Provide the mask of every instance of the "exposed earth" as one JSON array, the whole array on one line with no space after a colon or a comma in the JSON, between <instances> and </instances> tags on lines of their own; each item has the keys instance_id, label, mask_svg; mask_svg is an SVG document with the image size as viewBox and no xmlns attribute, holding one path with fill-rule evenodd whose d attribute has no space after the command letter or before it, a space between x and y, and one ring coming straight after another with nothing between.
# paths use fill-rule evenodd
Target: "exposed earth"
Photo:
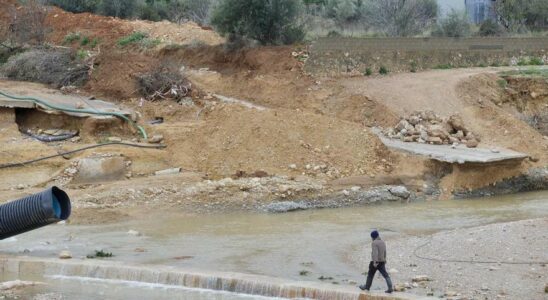
<instances>
[{"instance_id":1,"label":"exposed earth","mask_svg":"<svg viewBox=\"0 0 548 300\"><path fill-rule=\"evenodd\" d=\"M91 63L90 79L84 86L55 89L41 84L0 79L0 91L38 96L67 94L80 102L95 96L134 112L132 116L152 136L167 147L163 149L147 149L114 145L108 145L68 155L62 153L98 143L118 141L142 145L147 142L133 129L118 120L108 123L20 109L0 108L0 202L16 199L55 184L63 187L72 198L74 209L72 224L92 224L128 220L154 208L178 208L197 213L228 212L242 210L279 212L312 208L353 206L385 201L407 202L420 200L441 201L492 187L492 194L545 188L548 183L548 144L547 129L548 85L545 77L523 77L509 74L515 67L438 70L367 77L322 77L304 73L306 47L259 47L229 51L223 46L224 40L214 32L192 23L178 24L123 20L87 14L73 14L52 8L47 17L48 32L47 41L53 45L82 50L78 43L66 44L66 36L77 32L101 41L97 48L87 49ZM394 128L401 119L413 113L431 111L444 119L457 114L478 138L478 147L493 150L504 148L526 154L527 159L493 164L449 164L389 149L374 132L373 127ZM192 91L179 102L171 100L147 101L139 93L136 78L157 66L167 64L175 67L192 83ZM503 237L496 237L500 230L527 230L530 226L546 227L545 219L521 223L443 233L433 239L456 240L484 230L494 233L483 248L497 247ZM23 128L41 132L56 129L78 130L80 137L46 144L24 134ZM158 41L152 48L133 45L121 47L117 41L137 30ZM441 265L441 269L449 268L473 281L490 273L478 265L464 271L453 265ZM497 297L505 294L504 290L489 287L465 297ZM62 156L28 165L5 168L1 166L58 154ZM524 178L523 187L497 189L498 185L519 184L517 178ZM401 241L401 247L409 248L423 239ZM0 27L10 21L5 9L0 15ZM533 172L540 183L528 184L526 175ZM453 284L436 282L436 289L451 288ZM1 7L13 6L15 1L0 0ZM437 263L419 267L438 270ZM544 243L534 246L542 250L547 238L538 236ZM90 171L87 167L101 165L98 171ZM518 267L530 277L527 267Z\"/></svg>"}]
</instances>

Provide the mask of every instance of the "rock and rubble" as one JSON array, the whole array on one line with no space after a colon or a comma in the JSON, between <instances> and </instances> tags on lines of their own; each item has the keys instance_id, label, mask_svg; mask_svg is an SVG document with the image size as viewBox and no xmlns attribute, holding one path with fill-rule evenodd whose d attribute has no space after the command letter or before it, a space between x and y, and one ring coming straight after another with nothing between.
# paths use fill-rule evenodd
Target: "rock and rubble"
<instances>
[{"instance_id":1,"label":"rock and rubble","mask_svg":"<svg viewBox=\"0 0 548 300\"><path fill-rule=\"evenodd\" d=\"M396 238L385 237L391 255L387 266L398 268L399 273L391 273L395 285L400 290L415 294L451 299L545 299L545 286L547 278L547 266L544 262L548 259L545 249L546 233L548 226L548 218L537 219L486 225L478 227L464 228L436 233L430 236L403 236ZM413 250L425 245L416 251L420 256L432 258L437 260L426 260L416 257ZM367 253L360 253L363 265L369 258ZM492 261L497 262L492 264L474 263L474 261ZM442 261L444 260L459 260L463 263ZM522 243L527 243L528 247L520 247ZM417 285L408 284L411 281Z\"/></svg>"},{"instance_id":2,"label":"rock and rubble","mask_svg":"<svg viewBox=\"0 0 548 300\"><path fill-rule=\"evenodd\" d=\"M426 111L422 112L416 112L405 118L402 118L398 124L393 128L387 129L384 133L389 137L399 139L405 142L412 142L425 143L437 145L455 145L463 144L470 148L476 148L479 144L480 138L469 130L464 123L463 119L458 115L453 115L446 119L443 119L432 111Z\"/></svg>"}]
</instances>

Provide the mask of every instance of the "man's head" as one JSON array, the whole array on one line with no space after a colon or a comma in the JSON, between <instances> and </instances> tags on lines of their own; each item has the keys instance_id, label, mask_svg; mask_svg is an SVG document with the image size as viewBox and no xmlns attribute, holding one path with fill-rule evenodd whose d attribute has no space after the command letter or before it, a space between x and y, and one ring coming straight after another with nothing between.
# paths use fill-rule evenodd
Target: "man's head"
<instances>
[{"instance_id":1,"label":"man's head","mask_svg":"<svg viewBox=\"0 0 548 300\"><path fill-rule=\"evenodd\" d=\"M378 238L379 236L379 234L377 230L375 230L371 232L371 238L374 240Z\"/></svg>"}]
</instances>

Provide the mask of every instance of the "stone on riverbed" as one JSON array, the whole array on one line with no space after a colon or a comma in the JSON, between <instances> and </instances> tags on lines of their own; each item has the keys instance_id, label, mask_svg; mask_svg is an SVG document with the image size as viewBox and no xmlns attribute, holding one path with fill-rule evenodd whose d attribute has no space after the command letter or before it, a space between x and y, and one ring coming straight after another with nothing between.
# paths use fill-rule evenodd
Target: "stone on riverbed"
<instances>
[{"instance_id":1,"label":"stone on riverbed","mask_svg":"<svg viewBox=\"0 0 548 300\"><path fill-rule=\"evenodd\" d=\"M290 211L305 210L309 208L311 208L306 203L302 202L284 201L285 202L280 202L268 204L263 208L268 212L277 213L292 212Z\"/></svg>"},{"instance_id":2,"label":"stone on riverbed","mask_svg":"<svg viewBox=\"0 0 548 300\"><path fill-rule=\"evenodd\" d=\"M410 194L411 194L405 186L395 186L389 188L389 191L392 195L405 199L409 198Z\"/></svg>"},{"instance_id":3,"label":"stone on riverbed","mask_svg":"<svg viewBox=\"0 0 548 300\"><path fill-rule=\"evenodd\" d=\"M421 282L430 281L430 278L426 275L419 275L415 276L412 280L414 282Z\"/></svg>"}]
</instances>

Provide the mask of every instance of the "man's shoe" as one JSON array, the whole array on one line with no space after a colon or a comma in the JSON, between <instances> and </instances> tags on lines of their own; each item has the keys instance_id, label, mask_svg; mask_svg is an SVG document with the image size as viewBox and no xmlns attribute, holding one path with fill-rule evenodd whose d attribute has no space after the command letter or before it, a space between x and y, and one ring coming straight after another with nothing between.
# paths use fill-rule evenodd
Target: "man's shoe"
<instances>
[{"instance_id":1,"label":"man's shoe","mask_svg":"<svg viewBox=\"0 0 548 300\"><path fill-rule=\"evenodd\" d=\"M363 291L369 291L369 289L365 287L367 286L364 285L360 285L359 288Z\"/></svg>"},{"instance_id":2,"label":"man's shoe","mask_svg":"<svg viewBox=\"0 0 548 300\"><path fill-rule=\"evenodd\" d=\"M394 291L392 289L388 289L390 290L387 290L384 292L390 294Z\"/></svg>"}]
</instances>

